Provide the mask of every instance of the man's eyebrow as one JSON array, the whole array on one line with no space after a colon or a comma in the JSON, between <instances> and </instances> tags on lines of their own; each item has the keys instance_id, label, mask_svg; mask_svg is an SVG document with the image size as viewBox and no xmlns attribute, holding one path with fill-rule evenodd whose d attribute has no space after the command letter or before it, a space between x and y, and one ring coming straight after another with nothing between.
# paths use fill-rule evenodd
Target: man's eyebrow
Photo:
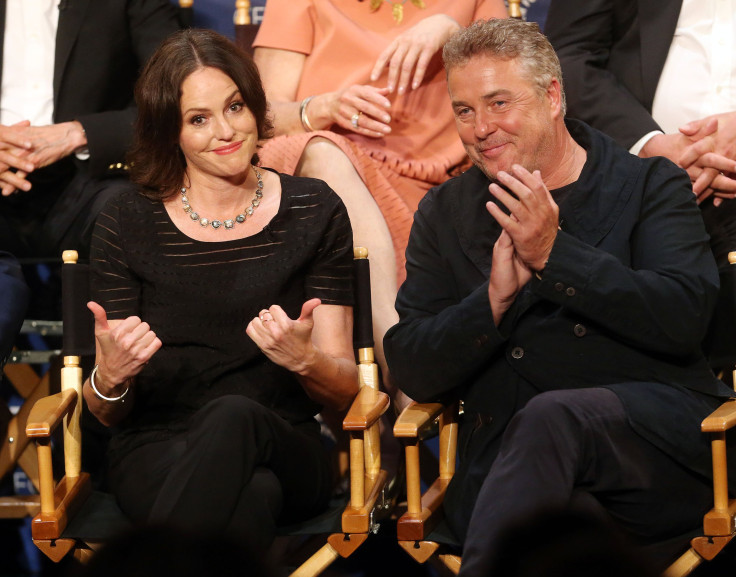
<instances>
[{"instance_id":1,"label":"man's eyebrow","mask_svg":"<svg viewBox=\"0 0 736 577\"><path fill-rule=\"evenodd\" d=\"M497 89L481 96L482 101L489 101L499 97L507 97L511 95L511 91L507 89ZM451 103L453 107L461 106L465 106L468 104L462 100L452 100Z\"/></svg>"},{"instance_id":2,"label":"man's eyebrow","mask_svg":"<svg viewBox=\"0 0 736 577\"><path fill-rule=\"evenodd\" d=\"M482 97L483 100L491 100L500 96L509 96L511 93L511 91L507 89L497 89L487 94Z\"/></svg>"}]
</instances>

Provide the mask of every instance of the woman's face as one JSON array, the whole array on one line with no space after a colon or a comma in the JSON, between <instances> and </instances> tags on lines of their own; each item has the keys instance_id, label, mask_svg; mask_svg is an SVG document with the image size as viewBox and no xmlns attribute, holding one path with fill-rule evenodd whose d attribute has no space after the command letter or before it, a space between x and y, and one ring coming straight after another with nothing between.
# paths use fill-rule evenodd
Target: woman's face
<instances>
[{"instance_id":1,"label":"woman's face","mask_svg":"<svg viewBox=\"0 0 736 577\"><path fill-rule=\"evenodd\" d=\"M234 81L219 69L208 67L192 72L182 83L180 105L182 117L182 125L179 143L186 160L188 173L198 172L205 176L212 176L230 179L247 175L251 159L256 150L258 135L255 118L244 102Z\"/></svg>"}]
</instances>

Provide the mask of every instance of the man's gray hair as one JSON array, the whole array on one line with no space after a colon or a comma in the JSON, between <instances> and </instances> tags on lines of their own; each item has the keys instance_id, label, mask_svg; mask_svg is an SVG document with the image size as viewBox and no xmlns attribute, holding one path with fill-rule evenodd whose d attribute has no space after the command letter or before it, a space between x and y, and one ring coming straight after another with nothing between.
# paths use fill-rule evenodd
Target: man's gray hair
<instances>
[{"instance_id":1,"label":"man's gray hair","mask_svg":"<svg viewBox=\"0 0 736 577\"><path fill-rule=\"evenodd\" d=\"M558 80L562 94L561 110L564 117L566 109L566 103L563 85L561 68L558 57L549 41L541 32L537 23L510 19L491 19L477 21L452 35L443 48L443 61L447 73L455 67L465 65L472 57L485 56L506 60L518 59L524 76L537 87L541 94L545 94L553 78Z\"/></svg>"}]
</instances>

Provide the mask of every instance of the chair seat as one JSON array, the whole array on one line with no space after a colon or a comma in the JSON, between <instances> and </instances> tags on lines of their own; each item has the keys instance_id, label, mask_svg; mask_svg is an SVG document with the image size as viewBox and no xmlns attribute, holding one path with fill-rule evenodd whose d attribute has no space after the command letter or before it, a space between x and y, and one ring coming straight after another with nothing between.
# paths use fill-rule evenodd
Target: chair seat
<instances>
[{"instance_id":1,"label":"chair seat","mask_svg":"<svg viewBox=\"0 0 736 577\"><path fill-rule=\"evenodd\" d=\"M430 533L427 538L427 540L441 544L454 550L459 554L462 548L460 541L456 537L450 528L447 522L443 518Z\"/></svg>"},{"instance_id":2,"label":"chair seat","mask_svg":"<svg viewBox=\"0 0 736 577\"><path fill-rule=\"evenodd\" d=\"M281 536L298 535L309 535L338 533L342 532L341 519L344 511L349 501L349 496L346 494L332 496L325 511L316 516L301 522L278 527L277 530L277 535Z\"/></svg>"},{"instance_id":3,"label":"chair seat","mask_svg":"<svg viewBox=\"0 0 736 577\"><path fill-rule=\"evenodd\" d=\"M98 491L94 491L81 507L80 511L76 514L63 532L62 537L84 541L90 540L99 541L104 541L133 527L133 523L126 517L117 504L115 497L111 494Z\"/></svg>"},{"instance_id":4,"label":"chair seat","mask_svg":"<svg viewBox=\"0 0 736 577\"><path fill-rule=\"evenodd\" d=\"M112 537L133 527L134 523L126 517L117 504L115 497L111 494L98 491L94 491L71 521L62 534L62 538L71 538L84 541L90 540L99 541L105 541ZM304 521L279 527L276 533L281 536L290 535L308 535L334 533L341 532L341 516L349 500L346 493L332 497L326 510L320 514Z\"/></svg>"}]
</instances>

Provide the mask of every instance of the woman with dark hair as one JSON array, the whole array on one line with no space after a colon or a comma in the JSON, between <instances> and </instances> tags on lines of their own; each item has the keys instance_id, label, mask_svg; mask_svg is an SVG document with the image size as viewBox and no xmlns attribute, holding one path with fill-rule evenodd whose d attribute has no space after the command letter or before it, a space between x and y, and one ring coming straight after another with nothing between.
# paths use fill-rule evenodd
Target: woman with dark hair
<instances>
[{"instance_id":1,"label":"woman with dark hair","mask_svg":"<svg viewBox=\"0 0 736 577\"><path fill-rule=\"evenodd\" d=\"M116 428L109 449L111 487L123 511L136 521L165 523L186 529L239 535L266 547L273 538L276 522L305 518L323 507L330 493L330 475L314 416L323 405L342 410L354 396L358 387L352 347L352 233L344 205L323 181L287 176L256 166L258 141L270 135L266 98L253 60L218 34L203 30L184 30L170 37L150 60L137 85L136 143L131 153L131 176L141 190L112 200L98 218L92 245L92 290L98 363L83 388L89 409L103 424Z\"/></svg>"}]
</instances>

